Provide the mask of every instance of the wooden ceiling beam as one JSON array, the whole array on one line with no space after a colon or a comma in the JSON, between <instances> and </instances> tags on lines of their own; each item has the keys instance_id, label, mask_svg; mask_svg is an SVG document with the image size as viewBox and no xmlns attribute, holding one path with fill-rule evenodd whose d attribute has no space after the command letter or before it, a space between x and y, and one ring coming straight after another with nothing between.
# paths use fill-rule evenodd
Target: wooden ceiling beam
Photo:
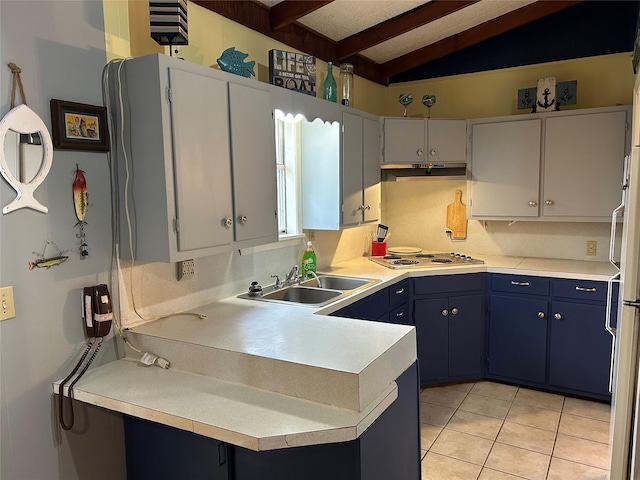
<instances>
[{"instance_id":1,"label":"wooden ceiling beam","mask_svg":"<svg viewBox=\"0 0 640 480\"><path fill-rule=\"evenodd\" d=\"M381 74L385 84L388 84L390 77L453 53L539 19L566 9L582 2L582 0L567 1L563 0L555 1L538 1L483 23L477 26L381 64Z\"/></svg>"},{"instance_id":2,"label":"wooden ceiling beam","mask_svg":"<svg viewBox=\"0 0 640 480\"><path fill-rule=\"evenodd\" d=\"M443 0L433 0L425 4L346 38L337 42L336 52L339 60L359 52L431 22L475 3L480 0L461 0L457 1Z\"/></svg>"},{"instance_id":3,"label":"wooden ceiling beam","mask_svg":"<svg viewBox=\"0 0 640 480\"><path fill-rule=\"evenodd\" d=\"M298 20L300 18L324 6L333 2L335 0L284 0L270 8L269 14L271 29L275 31L279 30Z\"/></svg>"},{"instance_id":4,"label":"wooden ceiling beam","mask_svg":"<svg viewBox=\"0 0 640 480\"><path fill-rule=\"evenodd\" d=\"M258 2L229 0L225 1L213 0L191 0L191 2L251 29L285 44L295 49L328 62L339 63L336 53L336 42L314 31L294 22L279 30L272 31L268 7ZM380 66L374 62L360 55L354 55L343 59L343 63L348 62L353 64L355 73L359 76L379 84L384 84L383 79L380 75Z\"/></svg>"}]
</instances>

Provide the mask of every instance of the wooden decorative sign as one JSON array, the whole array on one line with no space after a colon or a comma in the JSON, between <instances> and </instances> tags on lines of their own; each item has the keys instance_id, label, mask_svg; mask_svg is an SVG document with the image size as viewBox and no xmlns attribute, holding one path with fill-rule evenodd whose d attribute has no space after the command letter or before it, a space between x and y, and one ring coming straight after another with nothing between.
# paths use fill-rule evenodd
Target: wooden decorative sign
<instances>
[{"instance_id":1,"label":"wooden decorative sign","mask_svg":"<svg viewBox=\"0 0 640 480\"><path fill-rule=\"evenodd\" d=\"M316 68L315 57L309 55L273 49L269 51L269 83L278 86L310 95L316 96Z\"/></svg>"}]
</instances>

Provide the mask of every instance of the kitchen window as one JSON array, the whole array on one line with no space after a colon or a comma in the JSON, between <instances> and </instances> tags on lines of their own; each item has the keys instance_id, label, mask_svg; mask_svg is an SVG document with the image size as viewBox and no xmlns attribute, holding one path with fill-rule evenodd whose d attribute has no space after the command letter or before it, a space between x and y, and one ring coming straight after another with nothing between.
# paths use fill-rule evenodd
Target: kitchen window
<instances>
[{"instance_id":1,"label":"kitchen window","mask_svg":"<svg viewBox=\"0 0 640 480\"><path fill-rule=\"evenodd\" d=\"M275 109L275 134L277 177L278 232L281 239L288 236L301 234L300 203L300 183L299 179L300 161L300 135L299 122L301 117L294 118L291 114L287 115Z\"/></svg>"}]
</instances>

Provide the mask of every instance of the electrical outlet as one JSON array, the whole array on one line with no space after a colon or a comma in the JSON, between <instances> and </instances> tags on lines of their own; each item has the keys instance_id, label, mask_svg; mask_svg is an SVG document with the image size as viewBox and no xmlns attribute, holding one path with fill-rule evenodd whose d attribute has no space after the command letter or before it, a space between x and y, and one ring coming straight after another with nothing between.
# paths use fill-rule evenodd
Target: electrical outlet
<instances>
[{"instance_id":1,"label":"electrical outlet","mask_svg":"<svg viewBox=\"0 0 640 480\"><path fill-rule=\"evenodd\" d=\"M15 307L13 293L13 287L11 286L0 288L0 321L16 317L15 316Z\"/></svg>"},{"instance_id":2,"label":"electrical outlet","mask_svg":"<svg viewBox=\"0 0 640 480\"><path fill-rule=\"evenodd\" d=\"M586 255L589 256L596 256L597 254L597 241L591 240L587 240L586 243Z\"/></svg>"},{"instance_id":3,"label":"electrical outlet","mask_svg":"<svg viewBox=\"0 0 640 480\"><path fill-rule=\"evenodd\" d=\"M178 280L182 280L185 277L192 277L195 273L195 263L193 259L178 262L178 272L177 274Z\"/></svg>"}]
</instances>

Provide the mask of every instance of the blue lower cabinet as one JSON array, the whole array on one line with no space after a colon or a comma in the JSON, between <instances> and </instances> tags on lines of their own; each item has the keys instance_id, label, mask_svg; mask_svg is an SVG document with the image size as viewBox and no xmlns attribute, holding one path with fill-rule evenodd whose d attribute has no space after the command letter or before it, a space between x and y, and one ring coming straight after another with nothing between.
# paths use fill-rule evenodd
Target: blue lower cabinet
<instances>
[{"instance_id":1,"label":"blue lower cabinet","mask_svg":"<svg viewBox=\"0 0 640 480\"><path fill-rule=\"evenodd\" d=\"M385 289L370 295L365 298L339 310L331 314L331 316L336 316L359 319L378 321L386 323L391 323L407 325L413 325L413 322L410 309L409 294L409 282L404 280Z\"/></svg>"},{"instance_id":2,"label":"blue lower cabinet","mask_svg":"<svg viewBox=\"0 0 640 480\"><path fill-rule=\"evenodd\" d=\"M228 480L233 478L230 474L229 447L226 443L189 432L146 420L125 415L124 422L127 478L131 480L174 480L178 479L201 480Z\"/></svg>"},{"instance_id":3,"label":"blue lower cabinet","mask_svg":"<svg viewBox=\"0 0 640 480\"><path fill-rule=\"evenodd\" d=\"M482 378L484 374L484 335L483 294L453 295L447 297L418 299L414 301L414 316L417 332L421 384L425 384L474 378Z\"/></svg>"},{"instance_id":4,"label":"blue lower cabinet","mask_svg":"<svg viewBox=\"0 0 640 480\"><path fill-rule=\"evenodd\" d=\"M398 398L356 439L351 441L256 452L164 425L132 417L125 416L125 432L127 467L127 475L129 480L175 480L179 479L238 480L373 480L420 480L420 435L418 367L416 362L396 379L398 390Z\"/></svg>"},{"instance_id":5,"label":"blue lower cabinet","mask_svg":"<svg viewBox=\"0 0 640 480\"><path fill-rule=\"evenodd\" d=\"M609 395L609 384L610 362L612 347L612 337L604 327L605 306L559 301L553 301L551 310L552 314L550 320L549 385L602 395Z\"/></svg>"},{"instance_id":6,"label":"blue lower cabinet","mask_svg":"<svg viewBox=\"0 0 640 480\"><path fill-rule=\"evenodd\" d=\"M489 301L488 376L498 376L521 381L544 384L545 380L547 344L547 321L548 301L543 298L528 298L497 295L491 295Z\"/></svg>"}]
</instances>

